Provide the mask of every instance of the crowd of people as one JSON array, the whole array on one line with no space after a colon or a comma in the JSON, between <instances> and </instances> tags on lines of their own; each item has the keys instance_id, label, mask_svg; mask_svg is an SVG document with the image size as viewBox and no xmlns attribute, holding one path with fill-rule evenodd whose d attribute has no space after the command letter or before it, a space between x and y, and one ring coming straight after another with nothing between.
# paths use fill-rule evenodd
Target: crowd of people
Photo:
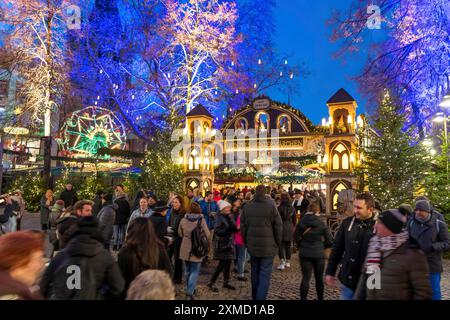
<instances>
[{"instance_id":1,"label":"crowd of people","mask_svg":"<svg viewBox=\"0 0 450 320\"><path fill-rule=\"evenodd\" d=\"M42 196L40 213L41 231L20 231L20 220L25 211L25 205L19 189L11 195L4 195L5 208L0 217L0 299L175 299L175 284L185 284L186 300L196 299L198 277L206 267L215 261L207 286L213 293L222 290L236 291L234 281L247 282L246 265L250 264L250 281L252 300L266 300L268 295L275 257L280 259L276 269L282 272L290 268L293 249L298 251L302 279L299 286L300 298L307 301L311 279L314 272L317 300L323 300L325 284L331 286L340 285L341 300L416 299L441 299L442 253L450 248L448 229L442 214L434 210L427 198L418 196L413 208L405 203L398 208L384 208L367 191L357 195L353 203L354 214L341 222L337 234L333 237L323 218L326 201L323 191L275 188L260 185L255 188L238 189L230 187L205 193L204 197L196 190L188 190L186 196L170 192L167 201L160 201L154 192L142 189L137 191L133 201L129 199L122 184L115 186L113 194L99 190L93 200L79 200L72 184L67 184L65 190L56 198L50 189ZM51 243L52 251L49 257L45 257L46 238ZM220 276L223 284L218 286Z\"/></svg>"}]
</instances>

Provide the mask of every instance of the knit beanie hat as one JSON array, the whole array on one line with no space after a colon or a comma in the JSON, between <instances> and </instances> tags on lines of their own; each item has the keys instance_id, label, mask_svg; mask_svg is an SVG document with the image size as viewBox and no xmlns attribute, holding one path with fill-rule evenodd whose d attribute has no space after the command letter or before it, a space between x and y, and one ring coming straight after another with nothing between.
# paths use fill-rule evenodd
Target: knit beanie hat
<instances>
[{"instance_id":1,"label":"knit beanie hat","mask_svg":"<svg viewBox=\"0 0 450 320\"><path fill-rule=\"evenodd\" d=\"M406 217L402 212L397 209L391 209L384 211L379 214L378 219L392 232L396 234L400 233L404 227L406 222Z\"/></svg>"},{"instance_id":2,"label":"knit beanie hat","mask_svg":"<svg viewBox=\"0 0 450 320\"><path fill-rule=\"evenodd\" d=\"M227 207L231 207L231 204L228 202L224 200L220 200L218 203L219 209L221 211Z\"/></svg>"},{"instance_id":3,"label":"knit beanie hat","mask_svg":"<svg viewBox=\"0 0 450 320\"><path fill-rule=\"evenodd\" d=\"M425 200L420 200L416 202L415 206L415 210L425 211L426 212L430 213L431 211L431 207L429 202Z\"/></svg>"}]
</instances>

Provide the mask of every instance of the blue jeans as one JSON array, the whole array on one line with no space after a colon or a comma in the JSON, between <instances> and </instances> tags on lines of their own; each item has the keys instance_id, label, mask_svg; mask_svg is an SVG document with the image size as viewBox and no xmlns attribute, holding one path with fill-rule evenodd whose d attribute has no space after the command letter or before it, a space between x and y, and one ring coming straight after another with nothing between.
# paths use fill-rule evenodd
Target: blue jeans
<instances>
[{"instance_id":1,"label":"blue jeans","mask_svg":"<svg viewBox=\"0 0 450 320\"><path fill-rule=\"evenodd\" d=\"M236 248L237 262L237 273L238 277L244 277L244 273L246 260L247 250L244 245L236 245L235 248Z\"/></svg>"},{"instance_id":2,"label":"blue jeans","mask_svg":"<svg viewBox=\"0 0 450 320\"><path fill-rule=\"evenodd\" d=\"M252 294L252 300L266 300L268 293L269 289L274 257L270 257L260 258L251 256L251 272Z\"/></svg>"},{"instance_id":3,"label":"blue jeans","mask_svg":"<svg viewBox=\"0 0 450 320\"><path fill-rule=\"evenodd\" d=\"M117 224L113 225L113 245L116 246L121 247L123 244L125 236L127 224L115 225Z\"/></svg>"},{"instance_id":4,"label":"blue jeans","mask_svg":"<svg viewBox=\"0 0 450 320\"><path fill-rule=\"evenodd\" d=\"M185 261L185 272L186 276L187 288L186 294L192 296L195 290L200 270L201 264L201 262L195 262Z\"/></svg>"},{"instance_id":5,"label":"blue jeans","mask_svg":"<svg viewBox=\"0 0 450 320\"><path fill-rule=\"evenodd\" d=\"M351 289L342 284L341 285L340 300L353 300L354 292L355 291Z\"/></svg>"},{"instance_id":6,"label":"blue jeans","mask_svg":"<svg viewBox=\"0 0 450 320\"><path fill-rule=\"evenodd\" d=\"M441 273L430 273L429 277L432 290L432 300L440 300L442 299L441 294L441 289L440 285L441 279Z\"/></svg>"}]
</instances>

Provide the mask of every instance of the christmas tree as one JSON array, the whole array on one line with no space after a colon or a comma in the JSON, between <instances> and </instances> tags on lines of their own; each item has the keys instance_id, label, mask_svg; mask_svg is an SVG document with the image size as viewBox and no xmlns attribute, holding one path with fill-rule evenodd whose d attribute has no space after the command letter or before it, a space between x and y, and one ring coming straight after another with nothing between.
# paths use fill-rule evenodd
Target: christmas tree
<instances>
[{"instance_id":1,"label":"christmas tree","mask_svg":"<svg viewBox=\"0 0 450 320\"><path fill-rule=\"evenodd\" d=\"M429 163L428 154L412 133L414 128L410 127L404 131L406 117L399 112L400 108L394 102L387 91L378 107L373 124L374 134L369 138L370 143L361 143L360 148L362 157L357 172L364 184L380 203L383 209L394 208L403 203L413 203L414 193L419 187L422 182ZM360 136L361 141L365 141L364 137Z\"/></svg>"},{"instance_id":2,"label":"christmas tree","mask_svg":"<svg viewBox=\"0 0 450 320\"><path fill-rule=\"evenodd\" d=\"M159 130L156 134L148 148L145 157L142 176L143 187L154 192L160 200L168 200L169 191L173 191L178 193L182 192L183 186L183 172L181 166L173 162L171 156L171 152L177 142L172 142L171 139L170 130Z\"/></svg>"},{"instance_id":3,"label":"christmas tree","mask_svg":"<svg viewBox=\"0 0 450 320\"><path fill-rule=\"evenodd\" d=\"M426 178L426 184L425 182L427 196L434 207L443 214L450 214L450 195L449 150L449 146L444 135L441 138L442 143L441 148L441 152L436 155L432 158L432 166L430 171Z\"/></svg>"}]
</instances>

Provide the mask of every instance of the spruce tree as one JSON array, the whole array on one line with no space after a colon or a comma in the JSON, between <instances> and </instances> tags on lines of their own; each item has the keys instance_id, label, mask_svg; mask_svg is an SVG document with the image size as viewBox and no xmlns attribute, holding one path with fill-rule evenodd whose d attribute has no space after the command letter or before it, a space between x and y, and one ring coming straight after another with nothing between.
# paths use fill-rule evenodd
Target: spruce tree
<instances>
[{"instance_id":1,"label":"spruce tree","mask_svg":"<svg viewBox=\"0 0 450 320\"><path fill-rule=\"evenodd\" d=\"M171 135L169 130L166 131L158 130L154 136L152 143L148 147L145 157L143 166L142 179L143 187L152 191L157 195L158 199L167 200L170 191L181 193L183 189L183 180L184 174L180 165L173 162L171 153L177 142L171 140Z\"/></svg>"},{"instance_id":2,"label":"spruce tree","mask_svg":"<svg viewBox=\"0 0 450 320\"><path fill-rule=\"evenodd\" d=\"M422 182L429 163L429 156L413 133L414 128L410 127L405 130L405 115L399 112L400 109L386 91L375 115L372 128L376 133L370 135L369 144L361 144L360 149L362 157L357 172L362 180L369 190L380 203L383 209L395 208L402 203L412 203L414 195Z\"/></svg>"},{"instance_id":3,"label":"spruce tree","mask_svg":"<svg viewBox=\"0 0 450 320\"><path fill-rule=\"evenodd\" d=\"M448 142L445 141L445 137L443 135L441 138L442 143L441 148L441 152L435 155L432 159L432 166L426 178L426 190L428 198L434 207L443 214L450 215L450 183L449 160L449 147Z\"/></svg>"}]
</instances>

